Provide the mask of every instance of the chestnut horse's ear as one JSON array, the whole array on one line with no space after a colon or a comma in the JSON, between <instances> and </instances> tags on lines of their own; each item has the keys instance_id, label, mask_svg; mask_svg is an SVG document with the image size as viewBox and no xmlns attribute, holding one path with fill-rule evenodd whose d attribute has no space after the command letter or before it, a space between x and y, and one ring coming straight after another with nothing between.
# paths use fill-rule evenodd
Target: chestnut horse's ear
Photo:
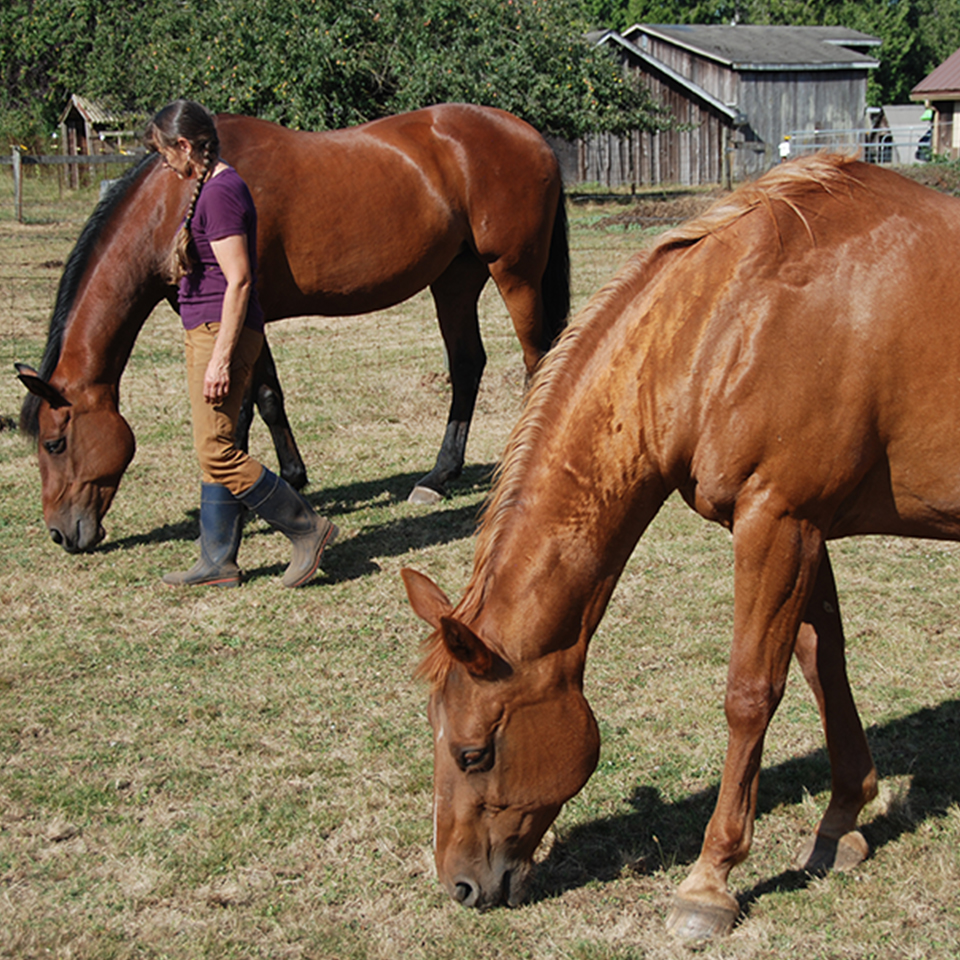
<instances>
[{"instance_id":1,"label":"chestnut horse's ear","mask_svg":"<svg viewBox=\"0 0 960 960\"><path fill-rule=\"evenodd\" d=\"M465 667L471 675L479 679L495 679L505 673L506 663L495 653L468 627L455 618L443 616L440 621L441 635L450 654Z\"/></svg>"},{"instance_id":2,"label":"chestnut horse's ear","mask_svg":"<svg viewBox=\"0 0 960 960\"><path fill-rule=\"evenodd\" d=\"M409 601L415 613L422 619L435 629L440 629L441 618L450 614L452 610L452 605L447 597L439 587L428 577L410 568L403 568L400 572L405 585Z\"/></svg>"},{"instance_id":3,"label":"chestnut horse's ear","mask_svg":"<svg viewBox=\"0 0 960 960\"><path fill-rule=\"evenodd\" d=\"M54 409L70 405L59 391L41 378L36 370L28 365L21 363L14 364L19 379L27 389L31 393L46 401Z\"/></svg>"}]
</instances>

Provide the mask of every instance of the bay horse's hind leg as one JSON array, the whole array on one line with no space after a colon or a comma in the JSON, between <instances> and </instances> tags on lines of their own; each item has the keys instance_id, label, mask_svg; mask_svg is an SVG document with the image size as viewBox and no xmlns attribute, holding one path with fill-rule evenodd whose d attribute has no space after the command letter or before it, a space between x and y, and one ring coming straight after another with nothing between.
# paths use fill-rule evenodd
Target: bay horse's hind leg
<instances>
[{"instance_id":1,"label":"bay horse's hind leg","mask_svg":"<svg viewBox=\"0 0 960 960\"><path fill-rule=\"evenodd\" d=\"M489 275L487 267L470 252L459 254L430 287L447 353L452 387L452 402L443 441L433 469L418 481L408 500L414 503L434 503L447 495L446 483L459 477L462 471L468 434L486 358L480 334L477 307L479 295Z\"/></svg>"},{"instance_id":2,"label":"bay horse's hind leg","mask_svg":"<svg viewBox=\"0 0 960 960\"><path fill-rule=\"evenodd\" d=\"M814 589L800 628L795 654L818 703L831 763L832 789L829 805L815 833L798 852L796 867L812 872L850 869L862 861L869 851L867 843L856 827L861 809L877 795L877 775L848 681L845 659L845 641L831 564L824 548Z\"/></svg>"},{"instance_id":3,"label":"bay horse's hind leg","mask_svg":"<svg viewBox=\"0 0 960 960\"><path fill-rule=\"evenodd\" d=\"M293 487L298 490L306 486L308 479L306 469L293 434L285 411L284 398L275 364L268 343L264 340L263 347L254 369L250 387L242 404L236 430L236 440L238 447L247 451L254 404L269 429L277 453L280 475Z\"/></svg>"}]
</instances>

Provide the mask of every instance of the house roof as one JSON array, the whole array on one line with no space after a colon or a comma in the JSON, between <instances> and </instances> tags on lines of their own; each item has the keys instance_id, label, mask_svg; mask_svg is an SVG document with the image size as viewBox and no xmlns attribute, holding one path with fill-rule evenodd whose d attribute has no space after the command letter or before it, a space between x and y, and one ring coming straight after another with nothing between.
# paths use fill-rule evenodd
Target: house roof
<instances>
[{"instance_id":1,"label":"house roof","mask_svg":"<svg viewBox=\"0 0 960 960\"><path fill-rule=\"evenodd\" d=\"M846 69L872 69L879 66L879 61L854 48L872 48L880 45L880 38L842 27L823 27L736 25L658 25L636 24L624 32L623 36L637 47L643 49L646 35L661 39L738 70L784 71Z\"/></svg>"},{"instance_id":2,"label":"house roof","mask_svg":"<svg viewBox=\"0 0 960 960\"><path fill-rule=\"evenodd\" d=\"M911 99L919 100L945 98L960 99L960 49L958 49L932 72L912 89L910 95Z\"/></svg>"}]
</instances>

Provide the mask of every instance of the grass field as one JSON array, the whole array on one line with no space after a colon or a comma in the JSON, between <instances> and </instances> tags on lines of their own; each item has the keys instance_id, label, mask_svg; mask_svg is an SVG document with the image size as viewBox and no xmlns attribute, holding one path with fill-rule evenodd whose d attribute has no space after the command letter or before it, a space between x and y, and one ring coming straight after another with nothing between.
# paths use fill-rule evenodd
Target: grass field
<instances>
[{"instance_id":1,"label":"grass field","mask_svg":"<svg viewBox=\"0 0 960 960\"><path fill-rule=\"evenodd\" d=\"M0 434L0 605L0 956L15 958L247 958L369 960L626 960L630 958L943 958L960 956L960 549L956 545L880 538L837 543L832 550L849 640L851 677L881 776L881 794L863 816L874 854L853 873L813 879L791 869L792 855L827 803L829 775L814 705L796 670L767 740L754 853L732 876L745 916L729 940L693 950L675 943L662 929L670 895L696 856L718 783L725 743L722 702L733 605L729 537L671 499L632 557L592 647L585 687L604 734L600 766L584 790L566 806L544 844L530 902L520 909L472 913L455 906L436 884L430 848L431 744L423 689L412 677L425 629L409 609L397 571L406 564L430 574L455 598L469 578L475 521L495 463L520 408L523 384L518 346L496 293L484 294L482 323L489 360L468 451L469 468L450 499L432 510L404 503L412 482L432 465L449 405L440 342L426 294L379 315L345 320L303 319L270 330L294 425L312 480L307 496L343 531L315 584L298 592L280 588L287 542L256 521L249 524L240 556L249 579L240 590L179 592L161 586L160 573L193 562L198 491L189 433L177 318L163 308L146 325L123 381L122 407L138 438L138 453L106 521L108 538L95 553L71 558L48 540L42 523L35 455L11 426L23 397L11 363L38 361L61 267L91 202L73 198L69 217L0 229ZM647 236L599 205L570 207L576 306L581 304ZM274 464L265 428L254 425L253 452Z\"/></svg>"}]
</instances>

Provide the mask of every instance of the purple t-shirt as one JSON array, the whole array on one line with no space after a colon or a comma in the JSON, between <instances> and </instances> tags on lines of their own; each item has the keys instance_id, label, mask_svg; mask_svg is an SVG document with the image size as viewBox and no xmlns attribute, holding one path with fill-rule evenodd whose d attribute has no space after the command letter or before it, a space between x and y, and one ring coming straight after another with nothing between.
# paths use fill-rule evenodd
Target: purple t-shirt
<instances>
[{"instance_id":1,"label":"purple t-shirt","mask_svg":"<svg viewBox=\"0 0 960 960\"><path fill-rule=\"evenodd\" d=\"M220 322L222 304L227 282L211 247L211 242L235 235L246 235L252 273L256 277L257 214L251 195L243 180L231 166L202 186L191 225L195 268L179 282L180 313L184 328L190 330L203 324ZM263 332L264 318L254 283L249 300L245 326Z\"/></svg>"}]
</instances>

